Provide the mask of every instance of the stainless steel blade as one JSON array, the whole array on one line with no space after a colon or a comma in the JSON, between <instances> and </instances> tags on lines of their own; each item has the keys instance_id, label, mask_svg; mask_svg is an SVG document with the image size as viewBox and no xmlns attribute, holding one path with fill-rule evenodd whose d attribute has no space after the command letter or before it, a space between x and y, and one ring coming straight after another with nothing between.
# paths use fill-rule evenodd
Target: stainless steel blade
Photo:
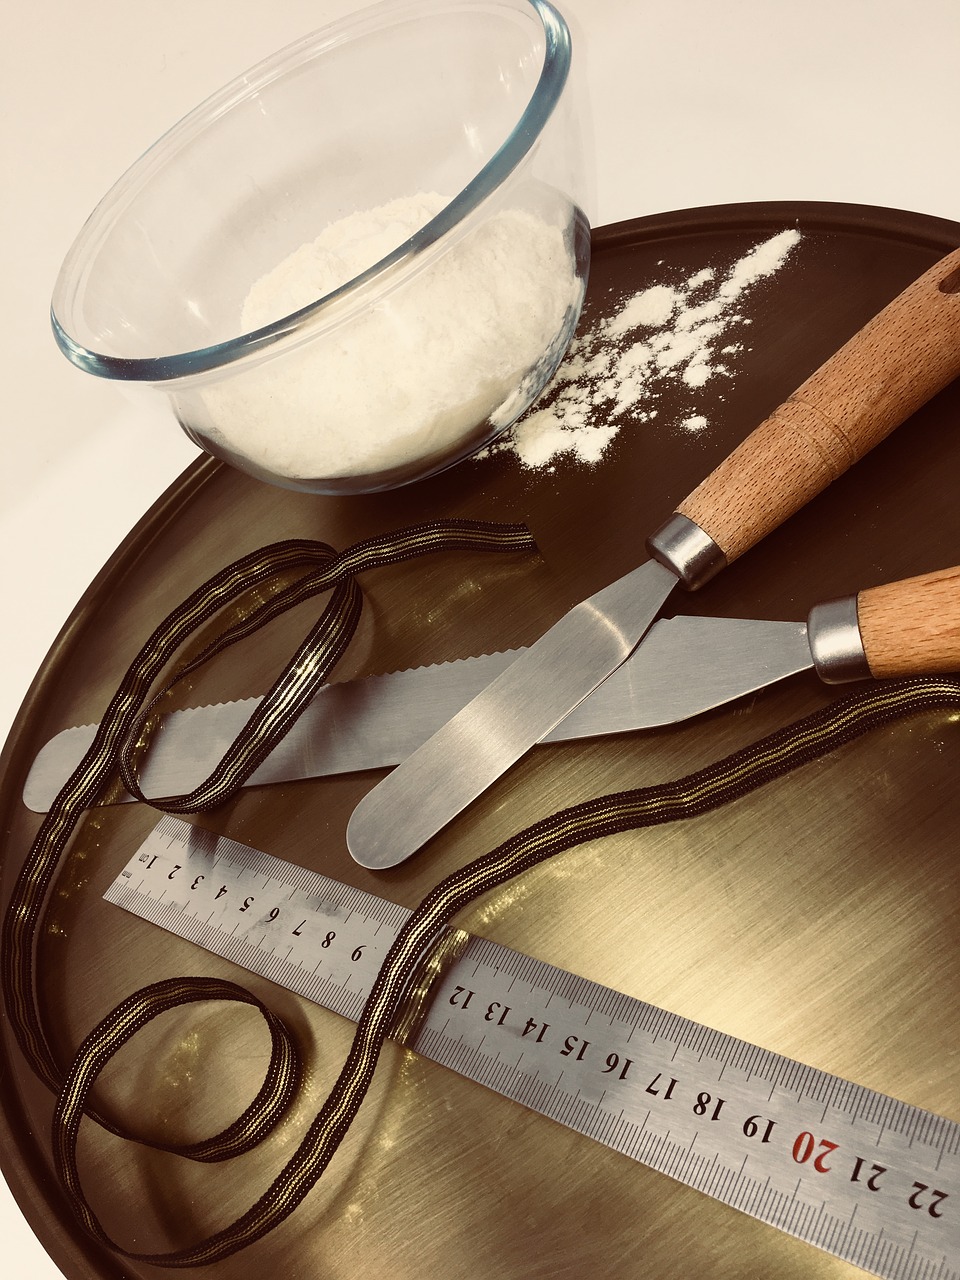
<instances>
[{"instance_id":1,"label":"stainless steel blade","mask_svg":"<svg viewBox=\"0 0 960 1280\"><path fill-rule=\"evenodd\" d=\"M411 856L567 715L631 654L653 621L678 577L653 559L572 608L509 667L366 796L352 813L345 833L349 852L358 863L374 870L394 866Z\"/></svg>"},{"instance_id":2,"label":"stainless steel blade","mask_svg":"<svg viewBox=\"0 0 960 1280\"><path fill-rule=\"evenodd\" d=\"M806 627L803 623L681 616L655 622L640 648L542 740L556 742L656 727L685 720L812 666ZM259 785L395 765L416 749L514 661L522 651L512 650L324 686L284 739L246 783ZM164 721L143 764L141 775L145 794L161 797L187 793L210 772L262 699L251 699L173 712ZM33 811L45 812L92 742L97 725L65 729L42 748L29 772L23 792L24 803Z\"/></svg>"}]
</instances>

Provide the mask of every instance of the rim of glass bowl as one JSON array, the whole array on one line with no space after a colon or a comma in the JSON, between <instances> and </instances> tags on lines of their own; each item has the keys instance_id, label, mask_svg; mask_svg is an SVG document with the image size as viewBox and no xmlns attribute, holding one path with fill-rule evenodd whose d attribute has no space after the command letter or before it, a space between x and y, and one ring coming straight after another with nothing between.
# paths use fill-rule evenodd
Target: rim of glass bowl
<instances>
[{"instance_id":1,"label":"rim of glass bowl","mask_svg":"<svg viewBox=\"0 0 960 1280\"><path fill-rule=\"evenodd\" d=\"M209 346L168 355L128 358L95 351L72 338L61 319L75 300L92 252L97 248L104 230L154 172L172 159L190 139L241 102L308 58L378 26L388 14L393 22L439 11L436 0L388 0L328 25L283 48L234 79L179 120L124 173L94 209L64 260L54 289L50 315L55 338L61 350L77 367L102 378L154 383L205 374L255 354L265 356L280 346L293 346L331 302L347 299L405 261L412 262L466 219L518 167L534 145L558 103L570 72L571 42L567 23L549 0L484 0L495 7L532 11L540 18L545 42L542 70L526 108L499 148L469 183L426 225L383 258L345 284L304 307L265 326ZM467 6L453 2L439 7L451 10Z\"/></svg>"}]
</instances>

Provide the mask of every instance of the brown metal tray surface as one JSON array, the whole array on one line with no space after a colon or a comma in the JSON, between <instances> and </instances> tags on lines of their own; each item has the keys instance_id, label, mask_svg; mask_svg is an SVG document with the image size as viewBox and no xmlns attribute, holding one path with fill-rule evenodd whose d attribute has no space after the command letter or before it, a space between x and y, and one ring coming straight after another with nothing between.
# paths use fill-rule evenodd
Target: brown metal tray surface
<instances>
[{"instance_id":1,"label":"brown metal tray surface","mask_svg":"<svg viewBox=\"0 0 960 1280\"><path fill-rule=\"evenodd\" d=\"M337 679L528 643L568 606L639 562L646 536L729 449L883 304L960 240L960 225L919 215L848 205L762 204L695 210L636 220L596 231L585 327L630 292L736 261L757 241L796 225L803 239L785 266L743 298L750 336L731 377L703 388L711 429L695 434L669 429L690 410L683 385L661 391L657 419L623 428L599 465L561 458L546 472L525 471L511 455L467 462L426 482L372 497L322 498L267 487L209 459L192 466L130 535L86 593L35 681L7 745L2 765L3 903L40 820L20 803L23 780L38 748L63 727L97 720L125 667L155 623L217 567L281 537L317 537L337 547L429 517L458 516L527 521L539 542L540 556L443 555L366 574L364 620ZM696 820L585 845L487 897L461 923L467 928L736 1036L960 1121L958 855L960 725L934 712L880 731L727 808ZM208 1271L218 1276L447 1278L853 1276L859 1271L425 1061L392 1047L352 1133L307 1201L277 1232ZM38 947L40 996L65 1062L99 1019L136 988L166 976L214 972L245 983L293 1023L307 1051L309 1077L295 1114L263 1148L221 1166L194 1165L86 1127L80 1149L86 1188L108 1231L136 1250L179 1248L229 1222L260 1195L322 1100L350 1042L350 1024L102 902L101 895L158 819L148 806L96 809L78 833L51 896ZM541 816L586 797L687 774L836 697L810 674L678 727L536 750L417 858L390 873L366 873L347 856L343 829L354 804L381 775L375 771L252 790L199 821L206 827L411 907L444 874ZM798 516L694 597L670 600L675 610L800 620L813 602L960 561L960 384L951 386ZM103 1081L108 1103L141 1131L185 1139L210 1134L241 1111L262 1079L266 1042L256 1015L200 1008L167 1014L122 1053ZM99 1249L74 1224L53 1178L47 1137L53 1104L5 1034L0 1062L2 1168L34 1230L70 1280L159 1275ZM315 603L230 653L182 695L190 703L262 693L318 609Z\"/></svg>"}]
</instances>

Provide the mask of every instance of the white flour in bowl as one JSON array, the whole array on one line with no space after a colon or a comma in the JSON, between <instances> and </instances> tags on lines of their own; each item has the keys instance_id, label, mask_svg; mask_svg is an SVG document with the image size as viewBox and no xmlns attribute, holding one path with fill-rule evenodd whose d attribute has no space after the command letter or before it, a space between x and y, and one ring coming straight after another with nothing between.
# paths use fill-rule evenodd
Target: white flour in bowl
<instances>
[{"instance_id":1,"label":"white flour in bowl","mask_svg":"<svg viewBox=\"0 0 960 1280\"><path fill-rule=\"evenodd\" d=\"M538 469L550 466L563 454L585 464L596 464L624 425L657 421L658 428L673 428L694 436L709 428L709 419L696 402L696 392L712 379L730 376L736 355L744 348L740 329L751 324L738 307L746 290L777 271L800 240L800 232L790 228L756 245L721 277L708 265L678 285L655 284L624 299L616 312L577 337L556 374L533 408L509 431L477 456L512 453L524 468ZM664 386L680 382L690 393L690 410L677 423L659 422L657 400Z\"/></svg>"},{"instance_id":2,"label":"white flour in bowl","mask_svg":"<svg viewBox=\"0 0 960 1280\"><path fill-rule=\"evenodd\" d=\"M203 389L204 416L197 425L211 440L279 477L310 479L374 475L426 459L449 459L490 435L487 419L512 421L518 389L579 308L583 287L564 228L524 210L506 209L480 223L423 270L303 347ZM261 327L326 295L375 263L421 228L449 202L442 195L422 194L345 216L278 264L251 287L241 312L245 332Z\"/></svg>"}]
</instances>

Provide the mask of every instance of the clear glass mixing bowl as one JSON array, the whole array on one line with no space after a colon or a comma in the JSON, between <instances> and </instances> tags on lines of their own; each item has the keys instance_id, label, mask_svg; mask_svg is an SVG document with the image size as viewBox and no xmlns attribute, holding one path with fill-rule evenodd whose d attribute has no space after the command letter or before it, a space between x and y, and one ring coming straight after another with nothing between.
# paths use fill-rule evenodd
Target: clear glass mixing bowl
<instances>
[{"instance_id":1,"label":"clear glass mixing bowl","mask_svg":"<svg viewBox=\"0 0 960 1280\"><path fill-rule=\"evenodd\" d=\"M546 0L389 0L301 40L242 75L184 118L128 170L90 216L62 266L52 299L52 324L60 348L77 367L146 394L167 396L180 425L202 449L266 481L319 493L371 492L435 473L487 444L527 409L553 374L576 328L589 262L589 229L582 208L583 163L569 86L570 36L562 17Z\"/></svg>"}]
</instances>

